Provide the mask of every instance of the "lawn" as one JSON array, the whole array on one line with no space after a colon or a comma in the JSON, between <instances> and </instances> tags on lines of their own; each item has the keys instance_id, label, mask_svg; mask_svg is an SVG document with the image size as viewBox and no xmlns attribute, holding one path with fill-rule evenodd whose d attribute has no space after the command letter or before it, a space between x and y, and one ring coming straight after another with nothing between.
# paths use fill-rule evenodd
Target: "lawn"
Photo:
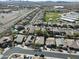
<instances>
[{"instance_id":1,"label":"lawn","mask_svg":"<svg viewBox=\"0 0 79 59\"><path fill-rule=\"evenodd\" d=\"M47 22L52 21L53 22L57 22L60 17L61 16L59 12L46 12L45 17L45 21Z\"/></svg>"}]
</instances>

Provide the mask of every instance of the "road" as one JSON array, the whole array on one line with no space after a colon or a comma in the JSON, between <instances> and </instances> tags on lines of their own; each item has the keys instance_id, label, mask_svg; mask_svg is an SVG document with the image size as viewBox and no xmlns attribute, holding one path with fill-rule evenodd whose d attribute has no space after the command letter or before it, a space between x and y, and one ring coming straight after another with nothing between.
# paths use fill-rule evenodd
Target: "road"
<instances>
[{"instance_id":1,"label":"road","mask_svg":"<svg viewBox=\"0 0 79 59\"><path fill-rule=\"evenodd\" d=\"M32 50L24 49L17 47L10 49L2 55L5 55L1 58L4 59L8 59L8 58L11 54L16 53L28 54L33 55L37 53L38 55L43 54L48 57L53 57L60 58L67 59L68 55L69 57L70 55L71 54L65 54L61 52L62 53L55 52L51 52L43 51L41 52L37 51L39 52ZM72 55L70 56L72 56L76 59L79 59L79 55Z\"/></svg>"},{"instance_id":2,"label":"road","mask_svg":"<svg viewBox=\"0 0 79 59\"><path fill-rule=\"evenodd\" d=\"M30 23L30 24L34 24L41 16L38 15L40 15L42 11L40 10L35 16Z\"/></svg>"}]
</instances>

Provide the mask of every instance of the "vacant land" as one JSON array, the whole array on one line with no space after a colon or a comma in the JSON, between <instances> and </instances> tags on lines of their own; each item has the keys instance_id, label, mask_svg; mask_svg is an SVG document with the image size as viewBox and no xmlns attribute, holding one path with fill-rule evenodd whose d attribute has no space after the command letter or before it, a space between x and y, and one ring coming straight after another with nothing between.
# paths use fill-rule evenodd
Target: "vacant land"
<instances>
[{"instance_id":1,"label":"vacant land","mask_svg":"<svg viewBox=\"0 0 79 59\"><path fill-rule=\"evenodd\" d=\"M59 12L46 12L45 15L45 21L47 22L51 21L52 22L57 22L59 20L60 16L61 16Z\"/></svg>"},{"instance_id":2,"label":"vacant land","mask_svg":"<svg viewBox=\"0 0 79 59\"><path fill-rule=\"evenodd\" d=\"M14 20L15 20L15 18L19 17L24 14L30 11L30 10L26 8L27 9L16 10L18 11L13 11L9 13L0 13L0 24L5 24L10 22Z\"/></svg>"},{"instance_id":3,"label":"vacant land","mask_svg":"<svg viewBox=\"0 0 79 59\"><path fill-rule=\"evenodd\" d=\"M17 10L19 11L13 11L10 13L1 13L0 16L0 32L1 34L4 30L5 31L15 23L21 19L21 18L25 16L30 12L33 10L29 9L25 8L27 9ZM3 18L3 16L4 16L4 17Z\"/></svg>"}]
</instances>

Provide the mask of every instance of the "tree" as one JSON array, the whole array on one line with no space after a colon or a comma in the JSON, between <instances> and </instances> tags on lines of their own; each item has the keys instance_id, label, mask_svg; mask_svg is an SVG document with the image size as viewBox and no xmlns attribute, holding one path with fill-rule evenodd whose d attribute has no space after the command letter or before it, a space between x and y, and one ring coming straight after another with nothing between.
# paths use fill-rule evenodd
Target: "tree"
<instances>
[{"instance_id":1,"label":"tree","mask_svg":"<svg viewBox=\"0 0 79 59\"><path fill-rule=\"evenodd\" d=\"M46 43L46 39L47 39L49 35L47 31L46 30L43 32L44 40L44 46Z\"/></svg>"},{"instance_id":2,"label":"tree","mask_svg":"<svg viewBox=\"0 0 79 59\"><path fill-rule=\"evenodd\" d=\"M42 36L43 34L42 30L40 28L39 30L35 30L35 34L39 35L37 36Z\"/></svg>"}]
</instances>

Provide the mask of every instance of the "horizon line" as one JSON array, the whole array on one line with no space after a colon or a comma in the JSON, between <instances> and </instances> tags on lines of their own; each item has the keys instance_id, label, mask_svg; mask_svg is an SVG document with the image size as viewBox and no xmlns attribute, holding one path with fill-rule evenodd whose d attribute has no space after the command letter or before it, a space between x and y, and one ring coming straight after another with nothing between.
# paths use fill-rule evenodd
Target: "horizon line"
<instances>
[{"instance_id":1,"label":"horizon line","mask_svg":"<svg viewBox=\"0 0 79 59\"><path fill-rule=\"evenodd\" d=\"M33 2L79 2L79 1L31 1L27 0L26 1ZM7 1L5 0L1 2L5 2ZM20 0L20 1L24 1L26 0ZM16 0L11 0L14 1ZM8 1L10 0L7 0Z\"/></svg>"}]
</instances>

